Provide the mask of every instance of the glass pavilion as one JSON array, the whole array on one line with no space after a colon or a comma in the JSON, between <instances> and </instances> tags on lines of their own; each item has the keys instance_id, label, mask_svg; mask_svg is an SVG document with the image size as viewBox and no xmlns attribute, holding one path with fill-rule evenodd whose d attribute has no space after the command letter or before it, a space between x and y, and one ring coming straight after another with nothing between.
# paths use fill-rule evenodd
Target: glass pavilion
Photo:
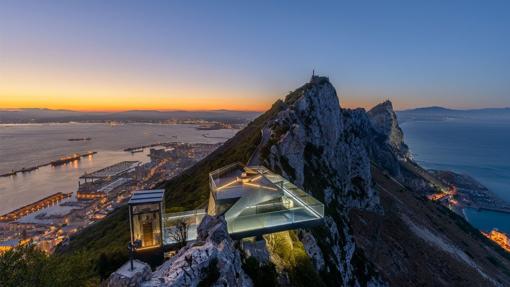
<instances>
[{"instance_id":1,"label":"glass pavilion","mask_svg":"<svg viewBox=\"0 0 510 287\"><path fill-rule=\"evenodd\" d=\"M163 214L163 190L135 192L129 202L131 233L132 241L141 240L142 249L157 246L171 246L176 243L170 235L174 230L177 222L186 222L188 227L187 241L194 241L197 237L197 228L205 215L223 215L226 221L229 234L236 239L261 235L281 231L314 226L322 221L324 214L324 205L319 201L302 190L281 176L272 172L263 166L248 166L238 163L234 163L209 173L210 193L207 210L200 209L177 213Z\"/></svg>"}]
</instances>

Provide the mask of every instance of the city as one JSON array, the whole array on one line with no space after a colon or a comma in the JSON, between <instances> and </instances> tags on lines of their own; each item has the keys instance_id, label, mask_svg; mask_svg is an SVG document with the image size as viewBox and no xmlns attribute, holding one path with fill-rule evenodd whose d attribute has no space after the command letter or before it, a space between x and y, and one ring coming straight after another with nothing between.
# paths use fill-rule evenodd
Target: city
<instances>
[{"instance_id":1,"label":"city","mask_svg":"<svg viewBox=\"0 0 510 287\"><path fill-rule=\"evenodd\" d=\"M101 220L118 207L126 204L134 190L143 189L150 189L163 180L168 180L180 173L215 150L220 144L187 143L168 142L147 145L151 147L139 147L127 148L125 152L148 152L149 161L143 164L137 161L123 161L98 170L88 172L79 177L76 193L71 192L65 193L59 192L47 197L0 216L0 253L21 245L32 243L45 252L52 253L58 244L65 246L70 237L90 225ZM79 158L61 163L71 165Z\"/></svg>"}]
</instances>

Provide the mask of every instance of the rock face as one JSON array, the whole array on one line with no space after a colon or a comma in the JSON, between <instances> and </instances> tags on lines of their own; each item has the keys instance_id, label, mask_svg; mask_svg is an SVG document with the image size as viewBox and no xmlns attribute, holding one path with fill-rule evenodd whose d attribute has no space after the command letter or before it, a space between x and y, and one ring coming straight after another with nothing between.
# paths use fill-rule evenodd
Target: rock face
<instances>
[{"instance_id":1,"label":"rock face","mask_svg":"<svg viewBox=\"0 0 510 287\"><path fill-rule=\"evenodd\" d=\"M299 186L307 188L321 187L324 192L325 203L350 207L360 207L370 209L379 209L378 198L371 186L370 161L368 152L362 135L366 133L366 129L369 124L368 118L358 111L354 111L351 116L345 117L341 111L336 91L327 78L319 77L314 77L311 82L287 96L285 103L288 107L280 112L270 127L272 132L271 139L268 144L269 154L265 160L266 164ZM322 182L312 180L320 175Z\"/></svg>"},{"instance_id":2,"label":"rock face","mask_svg":"<svg viewBox=\"0 0 510 287\"><path fill-rule=\"evenodd\" d=\"M122 266L115 272L111 274L108 280L108 287L139 287L143 281L150 280L152 274L150 266L147 264L138 260L133 260L133 270L131 270L131 265L129 261Z\"/></svg>"},{"instance_id":3,"label":"rock face","mask_svg":"<svg viewBox=\"0 0 510 287\"><path fill-rule=\"evenodd\" d=\"M409 155L409 151L408 147L404 142L404 136L402 131L398 124L397 116L393 109L392 102L388 100L371 109L368 113L372 125L376 131L385 136L385 141L392 147L396 154L403 158L407 158Z\"/></svg>"},{"instance_id":4,"label":"rock face","mask_svg":"<svg viewBox=\"0 0 510 287\"><path fill-rule=\"evenodd\" d=\"M324 260L324 256L316 241L314 236L309 232L304 230L300 230L299 234L300 240L303 244L304 247L307 254L311 259L313 263L316 270L320 272L320 271L324 271L325 264Z\"/></svg>"},{"instance_id":5,"label":"rock face","mask_svg":"<svg viewBox=\"0 0 510 287\"><path fill-rule=\"evenodd\" d=\"M324 228L313 230L313 235L324 256L324 262L314 262L319 268L324 264L327 275L325 279L329 285L357 286L361 285L384 286L383 282L355 246L346 215L351 207L382 213L378 195L372 185L371 170L371 160L381 161L385 164L391 164L398 173L398 163L390 145L384 141L385 135L375 130L370 119L364 110L342 110L335 90L326 77L313 77L311 81L287 96L285 100L285 107L268 126L271 131L271 138L264 148L266 152L262 152L263 162L268 166L325 203L327 211Z\"/></svg>"},{"instance_id":6,"label":"rock face","mask_svg":"<svg viewBox=\"0 0 510 287\"><path fill-rule=\"evenodd\" d=\"M239 251L235 248L234 243L228 234L225 219L218 217L206 216L198 228L198 237L196 242L188 245L180 250L177 255L173 257L158 268L152 275L151 280L143 283L142 286L146 287L151 286L197 286L200 284L206 284L202 286L252 286L251 279L246 275L241 267L241 261Z\"/></svg>"}]
</instances>

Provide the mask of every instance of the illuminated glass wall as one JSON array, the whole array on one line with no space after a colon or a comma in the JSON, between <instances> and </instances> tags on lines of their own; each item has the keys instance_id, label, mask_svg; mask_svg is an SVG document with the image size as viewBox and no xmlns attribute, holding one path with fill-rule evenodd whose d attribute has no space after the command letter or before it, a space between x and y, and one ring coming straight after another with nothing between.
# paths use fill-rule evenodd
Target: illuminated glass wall
<instances>
[{"instance_id":1,"label":"illuminated glass wall","mask_svg":"<svg viewBox=\"0 0 510 287\"><path fill-rule=\"evenodd\" d=\"M141 248L147 248L161 246L162 242L161 240L162 236L160 203L152 203L150 204L131 205L130 215L131 214L132 235L133 241L139 240L141 243Z\"/></svg>"}]
</instances>

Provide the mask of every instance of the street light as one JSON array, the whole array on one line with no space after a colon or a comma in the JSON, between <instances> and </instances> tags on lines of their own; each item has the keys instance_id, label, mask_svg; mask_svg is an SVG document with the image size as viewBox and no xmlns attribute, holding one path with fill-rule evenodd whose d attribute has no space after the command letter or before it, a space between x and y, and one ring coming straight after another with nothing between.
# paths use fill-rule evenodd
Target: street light
<instances>
[{"instance_id":1,"label":"street light","mask_svg":"<svg viewBox=\"0 0 510 287\"><path fill-rule=\"evenodd\" d=\"M128 249L130 253L130 263L131 271L135 270L134 269L133 263L134 251L136 248L140 248L141 246L141 240L135 240L133 243L131 242L128 243Z\"/></svg>"}]
</instances>

